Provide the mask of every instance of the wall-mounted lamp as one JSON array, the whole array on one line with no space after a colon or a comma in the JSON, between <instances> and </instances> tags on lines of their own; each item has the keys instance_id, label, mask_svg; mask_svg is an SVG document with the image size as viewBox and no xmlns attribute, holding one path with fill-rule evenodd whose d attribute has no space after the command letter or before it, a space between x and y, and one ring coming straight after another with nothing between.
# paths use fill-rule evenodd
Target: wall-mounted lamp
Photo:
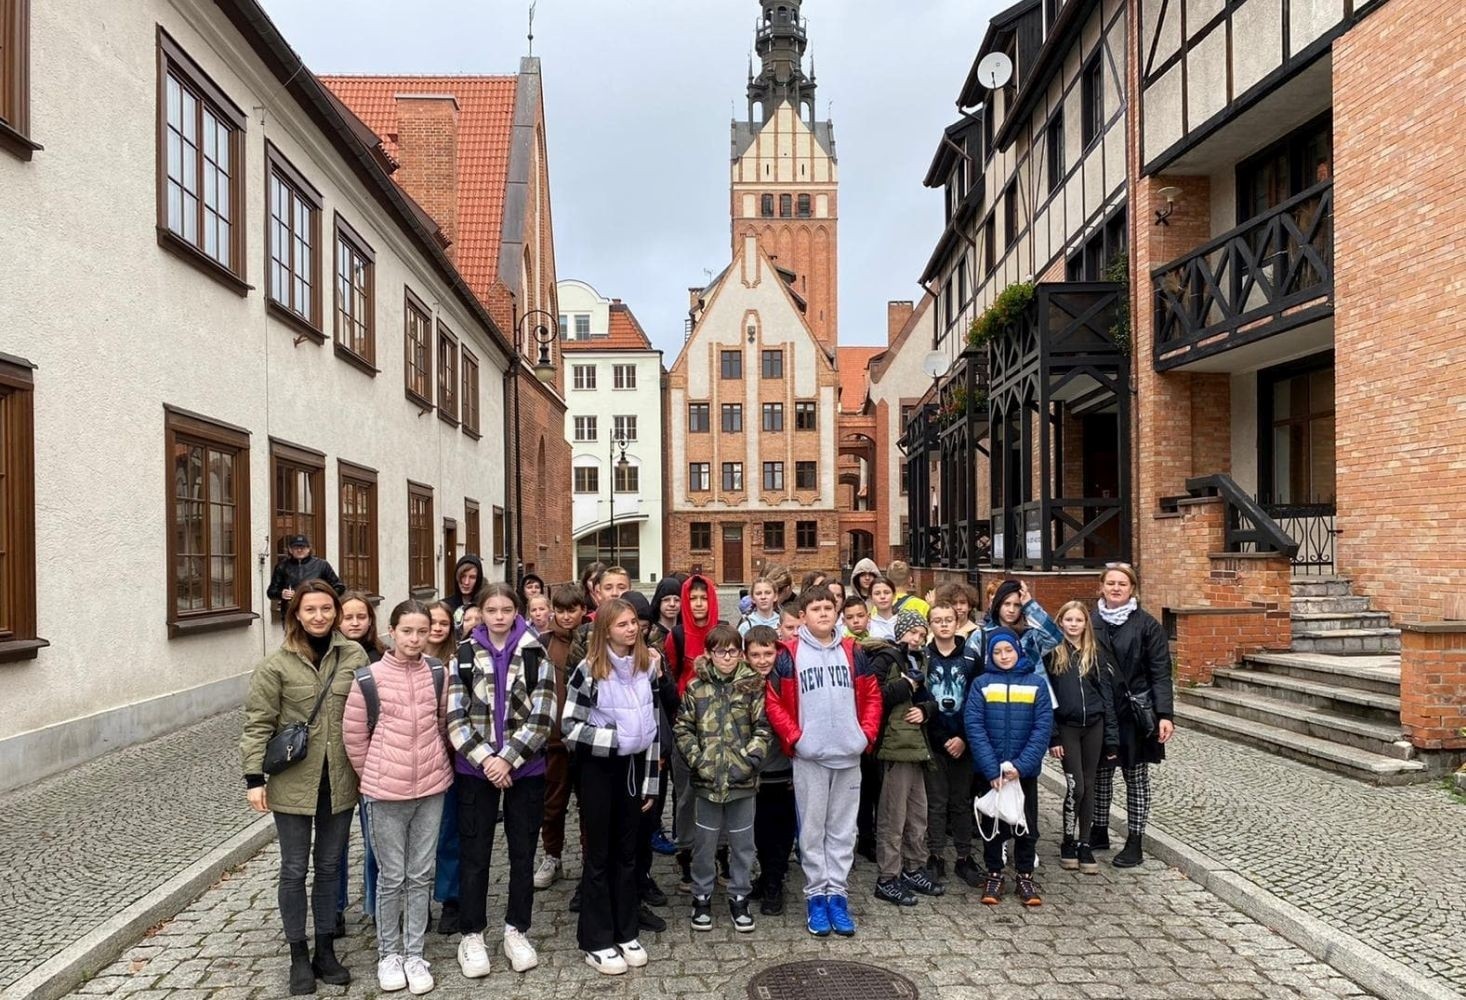
<instances>
[{"instance_id":1,"label":"wall-mounted lamp","mask_svg":"<svg viewBox=\"0 0 1466 1000\"><path fill-rule=\"evenodd\" d=\"M1167 186L1159 189L1158 196L1166 201L1166 208L1156 210L1155 214L1156 218L1155 225L1169 226L1168 220L1174 211L1175 205L1181 198L1182 190L1175 186Z\"/></svg>"}]
</instances>

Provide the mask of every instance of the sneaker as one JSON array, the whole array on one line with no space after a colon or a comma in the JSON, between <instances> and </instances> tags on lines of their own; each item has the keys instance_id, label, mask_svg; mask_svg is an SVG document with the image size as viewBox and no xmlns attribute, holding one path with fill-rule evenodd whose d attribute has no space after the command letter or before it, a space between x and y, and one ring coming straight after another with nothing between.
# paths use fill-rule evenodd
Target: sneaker
<instances>
[{"instance_id":1,"label":"sneaker","mask_svg":"<svg viewBox=\"0 0 1466 1000\"><path fill-rule=\"evenodd\" d=\"M1108 834L1108 826L1093 825L1089 842L1091 850L1110 850L1111 846Z\"/></svg>"},{"instance_id":2,"label":"sneaker","mask_svg":"<svg viewBox=\"0 0 1466 1000\"><path fill-rule=\"evenodd\" d=\"M646 966L649 960L648 954L637 938L633 940L616 945L616 947L627 967L632 968L640 968Z\"/></svg>"},{"instance_id":3,"label":"sneaker","mask_svg":"<svg viewBox=\"0 0 1466 1000\"><path fill-rule=\"evenodd\" d=\"M1121 851L1116 854L1112 861L1113 866L1119 868L1132 868L1141 865L1144 859L1143 852L1143 843L1141 835L1132 834L1127 836L1125 844Z\"/></svg>"},{"instance_id":4,"label":"sneaker","mask_svg":"<svg viewBox=\"0 0 1466 1000\"><path fill-rule=\"evenodd\" d=\"M711 910L711 896L703 896L694 898L693 913L691 919L691 926L694 931L710 931L714 925Z\"/></svg>"},{"instance_id":5,"label":"sneaker","mask_svg":"<svg viewBox=\"0 0 1466 1000\"><path fill-rule=\"evenodd\" d=\"M783 914L785 907L784 887L782 883L765 883L763 895L760 905L760 912L765 915L775 916Z\"/></svg>"},{"instance_id":6,"label":"sneaker","mask_svg":"<svg viewBox=\"0 0 1466 1000\"><path fill-rule=\"evenodd\" d=\"M755 930L755 922L750 912L748 897L744 896L729 897L729 908L734 930L741 933L751 932Z\"/></svg>"},{"instance_id":7,"label":"sneaker","mask_svg":"<svg viewBox=\"0 0 1466 1000\"><path fill-rule=\"evenodd\" d=\"M437 923L437 930L440 935L447 936L458 934L460 929L460 912L458 900L454 899L444 902Z\"/></svg>"},{"instance_id":8,"label":"sneaker","mask_svg":"<svg viewBox=\"0 0 1466 1000\"><path fill-rule=\"evenodd\" d=\"M538 956L536 950L521 931L512 927L505 927L503 941L503 951L514 971L522 973L534 968L538 965Z\"/></svg>"},{"instance_id":9,"label":"sneaker","mask_svg":"<svg viewBox=\"0 0 1466 1000\"><path fill-rule=\"evenodd\" d=\"M404 970L403 957L395 955L389 955L379 961L377 968L377 976L380 989L384 992L395 992L407 988L408 983Z\"/></svg>"},{"instance_id":10,"label":"sneaker","mask_svg":"<svg viewBox=\"0 0 1466 1000\"><path fill-rule=\"evenodd\" d=\"M944 895L946 889L942 884L937 882L922 868L916 868L902 871L901 876L902 881L913 891L920 894L935 897Z\"/></svg>"},{"instance_id":11,"label":"sneaker","mask_svg":"<svg viewBox=\"0 0 1466 1000\"><path fill-rule=\"evenodd\" d=\"M458 948L457 957L461 972L465 978L473 979L488 976L491 967L489 956L481 933L463 935Z\"/></svg>"},{"instance_id":12,"label":"sneaker","mask_svg":"<svg viewBox=\"0 0 1466 1000\"><path fill-rule=\"evenodd\" d=\"M806 896L807 914L807 929L811 935L822 937L828 936L832 929L827 906L827 897L820 895Z\"/></svg>"},{"instance_id":13,"label":"sneaker","mask_svg":"<svg viewBox=\"0 0 1466 1000\"><path fill-rule=\"evenodd\" d=\"M988 871L982 892L981 902L986 905L997 905L1000 901L1003 893L1004 881L1001 871Z\"/></svg>"},{"instance_id":14,"label":"sneaker","mask_svg":"<svg viewBox=\"0 0 1466 1000\"><path fill-rule=\"evenodd\" d=\"M534 889L543 890L549 888L560 876L562 864L560 858L545 856L540 862L533 875Z\"/></svg>"},{"instance_id":15,"label":"sneaker","mask_svg":"<svg viewBox=\"0 0 1466 1000\"><path fill-rule=\"evenodd\" d=\"M640 888L640 895L641 901L649 905L658 907L667 905L668 898L649 874L643 877Z\"/></svg>"},{"instance_id":16,"label":"sneaker","mask_svg":"<svg viewBox=\"0 0 1466 1000\"><path fill-rule=\"evenodd\" d=\"M1079 866L1076 841L1066 836L1061 843L1061 869L1070 871L1077 870Z\"/></svg>"},{"instance_id":17,"label":"sneaker","mask_svg":"<svg viewBox=\"0 0 1466 1000\"><path fill-rule=\"evenodd\" d=\"M874 894L876 898L898 906L915 906L917 902L916 896L909 890L903 880L894 877L886 879L879 879L875 885Z\"/></svg>"},{"instance_id":18,"label":"sneaker","mask_svg":"<svg viewBox=\"0 0 1466 1000\"><path fill-rule=\"evenodd\" d=\"M848 901L845 895L829 895L827 899L827 907L831 926L835 934L846 937L853 936L856 932L856 925L848 910Z\"/></svg>"},{"instance_id":19,"label":"sneaker","mask_svg":"<svg viewBox=\"0 0 1466 1000\"><path fill-rule=\"evenodd\" d=\"M934 855L929 855L926 864L927 871L933 880L945 878L947 870L945 858Z\"/></svg>"},{"instance_id":20,"label":"sneaker","mask_svg":"<svg viewBox=\"0 0 1466 1000\"><path fill-rule=\"evenodd\" d=\"M588 951L584 953L586 963L599 972L606 975L617 975L624 974L628 968L628 964L618 950L613 947L594 951Z\"/></svg>"},{"instance_id":21,"label":"sneaker","mask_svg":"<svg viewBox=\"0 0 1466 1000\"><path fill-rule=\"evenodd\" d=\"M654 853L665 856L674 855L677 851L676 844L668 836L665 828L659 828L651 836L651 847Z\"/></svg>"},{"instance_id":22,"label":"sneaker","mask_svg":"<svg viewBox=\"0 0 1466 1000\"><path fill-rule=\"evenodd\" d=\"M581 888L578 882L573 892L568 904L568 908L570 912L579 913L581 906Z\"/></svg>"},{"instance_id":23,"label":"sneaker","mask_svg":"<svg viewBox=\"0 0 1466 1000\"><path fill-rule=\"evenodd\" d=\"M985 874L980 866L976 865L970 857L962 857L957 859L954 868L954 874L972 888L981 888L984 882Z\"/></svg>"},{"instance_id":24,"label":"sneaker","mask_svg":"<svg viewBox=\"0 0 1466 1000\"><path fill-rule=\"evenodd\" d=\"M1077 865L1078 869L1082 874L1093 875L1098 873L1098 865L1090 845L1081 842L1076 845Z\"/></svg>"},{"instance_id":25,"label":"sneaker","mask_svg":"<svg viewBox=\"0 0 1466 1000\"><path fill-rule=\"evenodd\" d=\"M676 888L679 893L692 894L691 859L691 852L687 850L677 852L676 858L680 873Z\"/></svg>"},{"instance_id":26,"label":"sneaker","mask_svg":"<svg viewBox=\"0 0 1466 1000\"><path fill-rule=\"evenodd\" d=\"M429 963L423 957L411 957L404 962L404 972L410 993L414 995L423 995L433 990L435 986L435 981L430 971Z\"/></svg>"},{"instance_id":27,"label":"sneaker","mask_svg":"<svg viewBox=\"0 0 1466 1000\"><path fill-rule=\"evenodd\" d=\"M638 925L641 930L660 933L666 930L667 926L666 920L656 913L646 904L641 904L638 911Z\"/></svg>"},{"instance_id":28,"label":"sneaker","mask_svg":"<svg viewBox=\"0 0 1466 1000\"><path fill-rule=\"evenodd\" d=\"M1042 905L1042 899L1037 886L1031 873L1019 873L1016 880L1017 886L1017 894L1025 906L1034 907Z\"/></svg>"}]
</instances>

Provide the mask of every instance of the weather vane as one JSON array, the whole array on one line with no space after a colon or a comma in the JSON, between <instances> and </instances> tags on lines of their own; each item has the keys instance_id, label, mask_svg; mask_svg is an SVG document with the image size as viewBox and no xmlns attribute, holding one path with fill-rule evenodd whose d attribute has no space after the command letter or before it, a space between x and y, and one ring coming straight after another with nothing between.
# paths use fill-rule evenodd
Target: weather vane
<instances>
[{"instance_id":1,"label":"weather vane","mask_svg":"<svg viewBox=\"0 0 1466 1000\"><path fill-rule=\"evenodd\" d=\"M537 0L533 0L529 3L528 14L529 29L528 36L529 49L528 53L532 58L533 54L534 32L534 22L537 5Z\"/></svg>"}]
</instances>

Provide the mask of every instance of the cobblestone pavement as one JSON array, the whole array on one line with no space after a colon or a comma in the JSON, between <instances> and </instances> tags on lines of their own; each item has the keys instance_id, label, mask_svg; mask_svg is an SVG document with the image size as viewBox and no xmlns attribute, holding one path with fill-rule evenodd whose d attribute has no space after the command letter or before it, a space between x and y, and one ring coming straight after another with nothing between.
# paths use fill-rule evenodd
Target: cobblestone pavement
<instances>
[{"instance_id":1,"label":"cobblestone pavement","mask_svg":"<svg viewBox=\"0 0 1466 1000\"><path fill-rule=\"evenodd\" d=\"M514 974L495 947L492 974L481 983L462 979L453 956L457 940L430 934L429 953L442 997L614 997L659 998L746 997L749 977L769 964L801 958L847 959L879 965L910 977L924 998L951 1000L1059 1000L1097 998L1307 998L1366 997L1363 990L1169 868L1151 860L1140 871L1120 872L1105 864L1099 877L1061 872L1051 836L1041 846L1045 906L1027 911L1010 897L996 908L982 907L964 884L945 897L904 911L872 899L873 867L858 861L851 892L860 931L854 939L809 937L794 906L781 918L759 917L757 931L742 936L731 931L721 897L715 901L716 930L696 935L688 927L689 897L672 894L667 933L642 937L653 959L647 968L621 977L602 977L586 966L574 945L574 916L565 909L572 885L564 879L539 897L531 938L540 950L541 966L524 976ZM240 1000L283 996L288 963L275 909L276 849L273 844L84 985L74 996L125 995L135 1000ZM349 989L320 986L322 996L376 997L374 942L355 912L341 953L357 979ZM502 912L503 861L498 862L490 900L490 918ZM672 859L658 858L656 875L669 890L673 881ZM1055 829L1055 802L1044 802L1046 829Z\"/></svg>"},{"instance_id":2,"label":"cobblestone pavement","mask_svg":"<svg viewBox=\"0 0 1466 1000\"><path fill-rule=\"evenodd\" d=\"M256 819L244 806L238 761L239 713L228 713L193 725L160 739L105 755L94 762L0 797L0 990L6 987L89 931L186 868Z\"/></svg>"},{"instance_id":3,"label":"cobblestone pavement","mask_svg":"<svg viewBox=\"0 0 1466 1000\"><path fill-rule=\"evenodd\" d=\"M1276 895L1352 937L1466 995L1466 905L1462 905L1466 884L1466 807L1436 783L1399 787L1374 787L1319 769L1186 729L1168 746L1166 763L1152 769L1154 797L1150 823L1230 867ZM1116 801L1123 804L1123 781L1117 774Z\"/></svg>"}]
</instances>

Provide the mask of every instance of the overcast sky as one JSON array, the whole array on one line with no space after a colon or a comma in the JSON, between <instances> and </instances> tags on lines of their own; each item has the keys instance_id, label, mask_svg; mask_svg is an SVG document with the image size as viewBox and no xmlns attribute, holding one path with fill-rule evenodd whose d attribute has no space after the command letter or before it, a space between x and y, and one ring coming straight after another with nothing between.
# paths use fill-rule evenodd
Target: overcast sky
<instances>
[{"instance_id":1,"label":"overcast sky","mask_svg":"<svg viewBox=\"0 0 1466 1000\"><path fill-rule=\"evenodd\" d=\"M586 280L606 296L621 298L633 309L670 365L681 344L688 288L723 268L731 257L728 208L730 120L746 116L746 75L759 3L755 0L538 0L534 47L544 74L558 276ZM918 297L916 281L942 227L941 196L920 186L944 127L956 118L955 99L991 16L1005 5L997 0L805 0L817 79L819 117L834 120L841 181L840 256L841 344L884 343L886 300ZM526 50L527 0L263 0L270 15L310 67L318 73L513 73Z\"/></svg>"}]
</instances>

